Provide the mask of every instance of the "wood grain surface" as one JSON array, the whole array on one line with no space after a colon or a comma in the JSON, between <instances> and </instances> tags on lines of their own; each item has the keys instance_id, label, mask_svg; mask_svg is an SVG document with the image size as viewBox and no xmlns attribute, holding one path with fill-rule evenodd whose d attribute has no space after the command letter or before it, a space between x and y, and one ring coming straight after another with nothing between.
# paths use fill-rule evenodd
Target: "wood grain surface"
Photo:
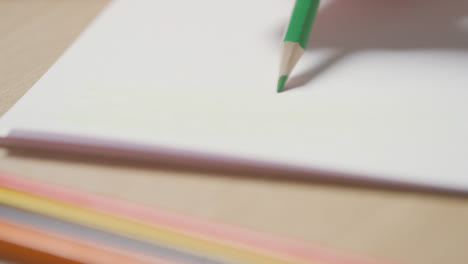
<instances>
[{"instance_id":1,"label":"wood grain surface","mask_svg":"<svg viewBox=\"0 0 468 264\"><path fill-rule=\"evenodd\" d=\"M250 173L206 170L180 167L164 164L149 164L96 157L20 149L10 149L0 148L0 170L81 189L121 197L139 202L167 207L210 218L270 232L298 238L327 246L400 263L424 264L429 263L468 263L468 197L460 195L423 191L396 189L314 181L301 181L280 177L272 177ZM47 70L105 5L107 1L90 0L86 1L0 1L0 114L5 113Z\"/></svg>"}]
</instances>

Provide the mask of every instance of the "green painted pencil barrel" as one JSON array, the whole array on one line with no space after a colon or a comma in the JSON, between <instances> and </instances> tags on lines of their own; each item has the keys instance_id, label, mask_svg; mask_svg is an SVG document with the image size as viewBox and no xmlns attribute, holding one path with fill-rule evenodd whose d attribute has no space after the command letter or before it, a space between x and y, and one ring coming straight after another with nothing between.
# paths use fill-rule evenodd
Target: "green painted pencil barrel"
<instances>
[{"instance_id":1,"label":"green painted pencil barrel","mask_svg":"<svg viewBox=\"0 0 468 264\"><path fill-rule=\"evenodd\" d=\"M293 11L288 28L285 35L284 40L285 41L297 42L304 49L306 49L307 44L312 25L316 15L320 0L296 0L296 4Z\"/></svg>"}]
</instances>

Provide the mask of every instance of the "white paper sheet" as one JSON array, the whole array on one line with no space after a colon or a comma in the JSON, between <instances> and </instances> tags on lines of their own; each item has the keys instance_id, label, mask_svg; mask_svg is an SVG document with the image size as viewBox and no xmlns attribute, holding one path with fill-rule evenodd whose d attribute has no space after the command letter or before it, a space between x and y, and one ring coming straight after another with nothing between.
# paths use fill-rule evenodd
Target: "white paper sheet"
<instances>
[{"instance_id":1,"label":"white paper sheet","mask_svg":"<svg viewBox=\"0 0 468 264\"><path fill-rule=\"evenodd\" d=\"M339 0L323 2L312 33L309 48L293 72L287 91L280 94L275 92L279 62L279 46L294 1L278 0L246 0L230 1L208 0L165 1L123 0L112 2L32 89L0 120L0 131L4 142L24 136L50 142L59 139L87 147L111 140L113 147L141 148L196 155L207 155L280 165L346 173L387 181L468 190L468 22L468 4L461 0L453 0L449 3L437 1L389 1Z\"/></svg>"}]
</instances>

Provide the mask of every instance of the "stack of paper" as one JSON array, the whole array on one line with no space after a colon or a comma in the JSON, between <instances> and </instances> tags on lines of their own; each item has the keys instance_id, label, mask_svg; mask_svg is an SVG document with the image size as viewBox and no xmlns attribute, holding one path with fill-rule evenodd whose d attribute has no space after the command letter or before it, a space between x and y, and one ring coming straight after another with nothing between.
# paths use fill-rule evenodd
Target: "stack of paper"
<instances>
[{"instance_id":1,"label":"stack of paper","mask_svg":"<svg viewBox=\"0 0 468 264\"><path fill-rule=\"evenodd\" d=\"M177 213L166 209L145 206L129 202L34 181L19 177L0 174L0 257L8 257L15 260L26 260L30 263L157 263L161 264L202 263L218 264L223 263L282 264L316 263L325 264L373 264L378 263L370 259L353 256L298 241L274 236L225 224L217 223ZM13 247L18 250L8 252Z\"/></svg>"}]
</instances>

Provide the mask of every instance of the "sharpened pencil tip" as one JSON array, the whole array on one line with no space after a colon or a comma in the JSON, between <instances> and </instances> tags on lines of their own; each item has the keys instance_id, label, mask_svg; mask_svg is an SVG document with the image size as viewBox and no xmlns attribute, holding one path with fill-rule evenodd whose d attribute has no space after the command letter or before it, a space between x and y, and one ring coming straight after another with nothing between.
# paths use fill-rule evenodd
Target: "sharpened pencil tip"
<instances>
[{"instance_id":1,"label":"sharpened pencil tip","mask_svg":"<svg viewBox=\"0 0 468 264\"><path fill-rule=\"evenodd\" d=\"M288 78L288 76L286 75L281 75L279 79L278 78L277 92L279 93L283 91L285 85Z\"/></svg>"}]
</instances>

